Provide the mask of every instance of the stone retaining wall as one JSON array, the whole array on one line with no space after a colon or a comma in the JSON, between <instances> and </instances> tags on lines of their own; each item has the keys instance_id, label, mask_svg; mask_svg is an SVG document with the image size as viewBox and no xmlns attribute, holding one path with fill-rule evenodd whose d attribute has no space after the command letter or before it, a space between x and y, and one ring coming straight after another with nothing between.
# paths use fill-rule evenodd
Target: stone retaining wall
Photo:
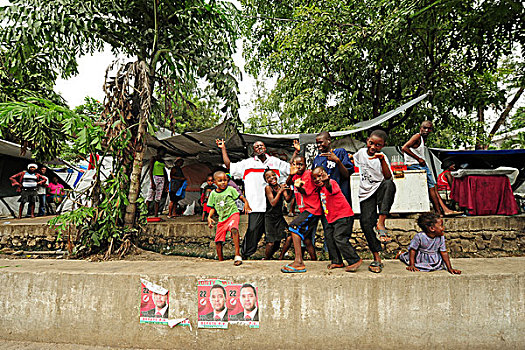
<instances>
[{"instance_id":1,"label":"stone retaining wall","mask_svg":"<svg viewBox=\"0 0 525 350\"><path fill-rule=\"evenodd\" d=\"M445 226L448 249L452 257L488 257L525 256L525 217L521 216L512 217L494 216L486 217L466 217L445 219ZM176 223L174 221L148 225L146 233L139 237L139 244L142 248L168 254L205 257L210 258L215 258L214 230L208 228L205 223L195 222L186 222ZM67 237L57 238L57 234L52 227L41 224L9 224L0 226L0 249L5 248L32 251L65 249ZM384 253L384 257L393 257L398 250L406 249L415 233L419 231L414 219L389 219L386 226L391 229L393 241L387 245ZM369 257L369 251L358 220L356 220L351 242L359 253L364 257ZM321 224L316 235L316 244L321 259L327 259L327 254L322 252L323 241ZM230 240L225 247L225 253L228 258L233 254L233 245ZM264 257L263 242L254 257L259 258ZM245 232L247 224L244 217L240 226L241 234Z\"/></svg>"}]
</instances>

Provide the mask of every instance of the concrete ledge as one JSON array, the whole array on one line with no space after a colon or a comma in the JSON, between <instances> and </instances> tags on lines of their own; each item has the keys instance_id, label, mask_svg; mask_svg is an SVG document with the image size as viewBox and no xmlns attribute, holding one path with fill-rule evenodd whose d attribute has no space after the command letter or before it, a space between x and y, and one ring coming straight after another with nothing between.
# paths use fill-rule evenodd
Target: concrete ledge
<instances>
[{"instance_id":1,"label":"concrete ledge","mask_svg":"<svg viewBox=\"0 0 525 350\"><path fill-rule=\"evenodd\" d=\"M406 346L459 349L524 348L525 337L525 258L504 258L500 259L455 259L452 264L464 272L459 276L453 276L444 271L429 273L410 273L397 261L387 261L383 274L373 274L367 271L365 264L357 274L326 270L326 262L307 262L307 274L285 275L278 270L283 263L274 261L248 261L239 268L234 268L231 261L219 262L191 259L176 261L124 261L97 263L81 261L31 260L2 260L0 272L0 339L48 342L58 342L105 346L145 348L265 349L306 347L314 349L388 349ZM142 324L138 320L140 293L139 276L170 288L170 313L172 317L187 316L195 327L197 310L197 280L203 278L220 278L237 282L254 281L259 287L261 328L257 330L233 325L227 330L203 330Z\"/></svg>"}]
</instances>

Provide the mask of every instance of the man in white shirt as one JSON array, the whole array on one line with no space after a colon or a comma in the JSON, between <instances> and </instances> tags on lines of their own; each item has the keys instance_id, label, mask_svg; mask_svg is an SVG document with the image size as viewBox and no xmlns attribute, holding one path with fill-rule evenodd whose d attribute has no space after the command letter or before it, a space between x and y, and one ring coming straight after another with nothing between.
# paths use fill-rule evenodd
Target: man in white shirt
<instances>
[{"instance_id":1,"label":"man in white shirt","mask_svg":"<svg viewBox=\"0 0 525 350\"><path fill-rule=\"evenodd\" d=\"M271 156L266 153L266 147L262 141L258 141L253 144L254 156L232 164L226 150L226 146L224 140L216 140L217 146L221 149L223 161L225 165L230 171L230 175L243 180L245 185L245 196L252 210L249 214L248 218L248 228L243 240L241 248L241 252L243 260L256 253L258 243L262 237L265 229L265 222L264 217L266 209L266 203L265 186L267 185L264 179L263 174L266 169L272 169L277 174L279 183L283 183L289 175L290 168L290 164L278 158ZM296 150L292 159L296 156L297 150Z\"/></svg>"},{"instance_id":2,"label":"man in white shirt","mask_svg":"<svg viewBox=\"0 0 525 350\"><path fill-rule=\"evenodd\" d=\"M257 295L255 287L250 284L246 283L242 285L240 292L240 302L243 308L243 311L230 317L230 321L259 321L258 309L257 304Z\"/></svg>"}]
</instances>

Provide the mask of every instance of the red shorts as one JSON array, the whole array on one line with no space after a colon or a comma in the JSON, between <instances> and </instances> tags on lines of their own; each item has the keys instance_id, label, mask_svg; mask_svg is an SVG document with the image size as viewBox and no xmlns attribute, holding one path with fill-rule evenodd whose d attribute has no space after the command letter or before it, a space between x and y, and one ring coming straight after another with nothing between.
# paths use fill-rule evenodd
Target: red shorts
<instances>
[{"instance_id":1,"label":"red shorts","mask_svg":"<svg viewBox=\"0 0 525 350\"><path fill-rule=\"evenodd\" d=\"M216 231L215 242L224 242L226 237L227 232L232 232L230 231L234 228L238 230L240 217L240 213L234 213L229 217L225 220L221 222L218 222Z\"/></svg>"},{"instance_id":2,"label":"red shorts","mask_svg":"<svg viewBox=\"0 0 525 350\"><path fill-rule=\"evenodd\" d=\"M208 207L206 202L204 203L203 204L203 211L208 214L210 213L211 209L212 208Z\"/></svg>"}]
</instances>

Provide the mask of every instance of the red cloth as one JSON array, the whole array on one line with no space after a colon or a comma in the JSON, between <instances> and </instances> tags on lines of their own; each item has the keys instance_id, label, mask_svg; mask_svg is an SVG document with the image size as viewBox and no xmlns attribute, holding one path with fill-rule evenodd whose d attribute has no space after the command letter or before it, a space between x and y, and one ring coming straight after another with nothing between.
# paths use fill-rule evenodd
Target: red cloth
<instances>
[{"instance_id":1,"label":"red cloth","mask_svg":"<svg viewBox=\"0 0 525 350\"><path fill-rule=\"evenodd\" d=\"M305 183L302 187L305 191L307 195L302 195L294 186L294 191L298 208L301 213L307 210L310 214L317 215L322 215L322 209L319 196L319 188L315 186L313 182L311 170L306 170L301 176L296 174L292 178L294 182L299 178Z\"/></svg>"},{"instance_id":2,"label":"red cloth","mask_svg":"<svg viewBox=\"0 0 525 350\"><path fill-rule=\"evenodd\" d=\"M232 232L230 231L234 228L238 230L240 218L240 214L238 212L233 214L225 220L221 222L218 222L216 231L215 242L223 242L225 241L227 232Z\"/></svg>"},{"instance_id":3,"label":"red cloth","mask_svg":"<svg viewBox=\"0 0 525 350\"><path fill-rule=\"evenodd\" d=\"M353 211L346 198L342 193L340 187L334 179L329 179L332 187L332 193L329 192L326 187L321 187L321 203L322 203L326 218L328 223L332 223L341 218L350 217L354 215Z\"/></svg>"},{"instance_id":4,"label":"red cloth","mask_svg":"<svg viewBox=\"0 0 525 350\"><path fill-rule=\"evenodd\" d=\"M476 176L472 175L454 179L451 194L451 198L457 202L460 207L468 208L472 215L514 215L518 213L518 209L508 177L504 175L494 176Z\"/></svg>"}]
</instances>

